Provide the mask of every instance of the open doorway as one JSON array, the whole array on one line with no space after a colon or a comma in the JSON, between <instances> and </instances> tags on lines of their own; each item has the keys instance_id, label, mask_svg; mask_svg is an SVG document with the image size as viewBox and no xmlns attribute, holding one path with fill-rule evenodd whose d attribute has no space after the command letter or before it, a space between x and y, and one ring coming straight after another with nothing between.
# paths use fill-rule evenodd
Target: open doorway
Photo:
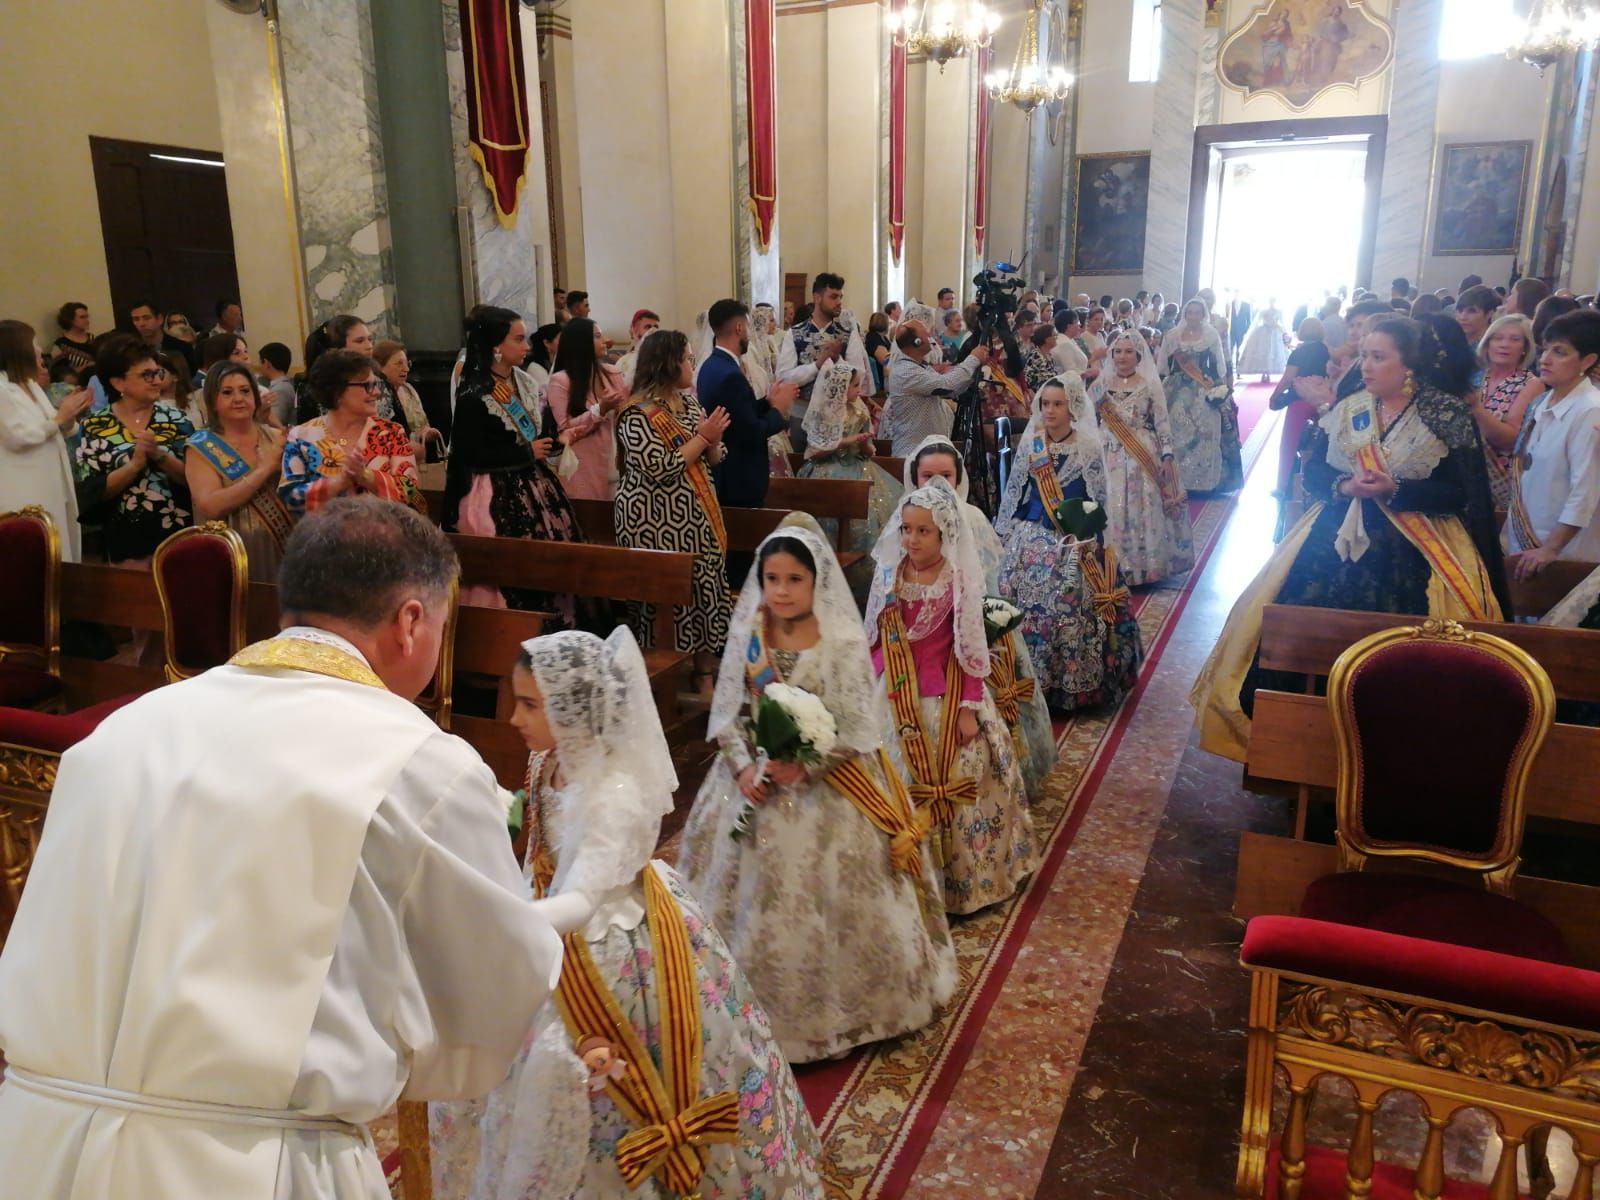
<instances>
[{"instance_id":1,"label":"open doorway","mask_svg":"<svg viewBox=\"0 0 1600 1200\"><path fill-rule=\"evenodd\" d=\"M1380 180L1382 175L1386 121L1385 117L1316 119L1201 127L1197 132L1192 173L1185 296L1209 286L1223 302L1245 300L1257 310L1273 303L1287 321L1302 304L1315 313L1324 297L1370 285Z\"/></svg>"}]
</instances>

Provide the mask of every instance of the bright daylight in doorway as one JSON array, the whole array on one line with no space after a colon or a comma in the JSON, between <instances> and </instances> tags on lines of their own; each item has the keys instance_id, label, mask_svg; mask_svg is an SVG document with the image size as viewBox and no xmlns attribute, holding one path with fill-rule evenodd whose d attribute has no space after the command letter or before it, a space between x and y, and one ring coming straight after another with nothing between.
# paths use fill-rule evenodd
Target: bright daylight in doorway
<instances>
[{"instance_id":1,"label":"bright daylight in doorway","mask_svg":"<svg viewBox=\"0 0 1600 1200\"><path fill-rule=\"evenodd\" d=\"M1273 301L1281 311L1291 312L1302 303L1314 305L1344 287L1346 295L1354 284L1363 211L1365 150L1340 147L1311 147L1247 154L1228 160L1222 179L1213 268L1209 283L1220 295L1230 293L1259 306Z\"/></svg>"}]
</instances>

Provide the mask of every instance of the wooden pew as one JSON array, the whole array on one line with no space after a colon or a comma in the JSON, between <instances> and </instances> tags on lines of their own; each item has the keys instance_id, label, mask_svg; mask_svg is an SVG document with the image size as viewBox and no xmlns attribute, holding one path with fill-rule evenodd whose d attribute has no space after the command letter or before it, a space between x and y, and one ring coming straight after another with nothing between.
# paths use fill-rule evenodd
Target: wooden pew
<instances>
[{"instance_id":1,"label":"wooden pew","mask_svg":"<svg viewBox=\"0 0 1600 1200\"><path fill-rule=\"evenodd\" d=\"M722 509L730 551L753 552L767 536L774 531L791 510L786 508L748 508L729 506ZM613 507L608 501L572 500L572 504L586 538L596 545L615 546ZM862 552L840 550L836 555L842 567L848 567L863 557ZM824 483L835 482L858 486L867 486L864 481L818 481Z\"/></svg>"},{"instance_id":2,"label":"wooden pew","mask_svg":"<svg viewBox=\"0 0 1600 1200\"><path fill-rule=\"evenodd\" d=\"M1248 833L1241 836L1235 894L1236 916L1292 912L1307 883L1337 868L1336 849L1304 841L1305 809L1313 791L1329 795L1337 783L1337 750L1326 700L1308 689L1304 694L1263 689L1256 692L1246 768L1247 784L1257 791L1291 790L1298 798L1294 838ZM1272 605L1264 611L1260 658L1261 668L1325 678L1338 656L1353 643L1380 630L1419 622L1420 617ZM1528 817L1569 826L1600 827L1600 729L1556 722L1532 767L1527 790ZM1466 628L1492 633L1522 648L1537 660L1549 676L1558 700L1600 701L1600 632L1503 623L1465 622ZM1519 875L1516 893L1559 924L1587 963L1600 965L1600 890Z\"/></svg>"},{"instance_id":3,"label":"wooden pew","mask_svg":"<svg viewBox=\"0 0 1600 1200\"><path fill-rule=\"evenodd\" d=\"M1597 564L1572 560L1556 560L1531 579L1520 582L1512 578L1509 563L1507 568L1508 582L1513 610L1518 617L1543 617L1596 569Z\"/></svg>"},{"instance_id":4,"label":"wooden pew","mask_svg":"<svg viewBox=\"0 0 1600 1200\"><path fill-rule=\"evenodd\" d=\"M767 508L806 512L819 520L833 519L836 523L836 549L842 565L849 565L861 557L860 552L850 552L850 522L867 519L872 485L868 480L773 478L769 482Z\"/></svg>"}]
</instances>

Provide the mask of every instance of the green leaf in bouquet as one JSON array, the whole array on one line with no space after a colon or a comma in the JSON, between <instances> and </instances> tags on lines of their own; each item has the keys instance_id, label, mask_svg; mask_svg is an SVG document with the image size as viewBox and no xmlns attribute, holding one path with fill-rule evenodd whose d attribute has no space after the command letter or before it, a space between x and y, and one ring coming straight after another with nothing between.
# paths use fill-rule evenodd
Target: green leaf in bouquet
<instances>
[{"instance_id":1,"label":"green leaf in bouquet","mask_svg":"<svg viewBox=\"0 0 1600 1200\"><path fill-rule=\"evenodd\" d=\"M796 761L802 749L802 739L798 726L781 704L763 695L757 705L754 723L753 739L757 748L765 751L770 761Z\"/></svg>"},{"instance_id":2,"label":"green leaf in bouquet","mask_svg":"<svg viewBox=\"0 0 1600 1200\"><path fill-rule=\"evenodd\" d=\"M1104 506L1077 498L1065 500L1057 507L1052 515L1060 530L1081 541L1091 540L1107 528L1108 517Z\"/></svg>"}]
</instances>

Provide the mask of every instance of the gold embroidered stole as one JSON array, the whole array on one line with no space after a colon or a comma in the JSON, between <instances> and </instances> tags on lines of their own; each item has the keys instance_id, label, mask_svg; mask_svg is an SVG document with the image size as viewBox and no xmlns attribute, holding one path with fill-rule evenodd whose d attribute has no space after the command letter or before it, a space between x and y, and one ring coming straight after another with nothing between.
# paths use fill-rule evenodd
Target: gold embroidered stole
<instances>
[{"instance_id":1,"label":"gold embroidered stole","mask_svg":"<svg viewBox=\"0 0 1600 1200\"><path fill-rule=\"evenodd\" d=\"M932 746L922 719L917 671L898 598L889 596L878 619L888 696L901 748L911 777L910 795L919 810L925 810L931 827L939 829L939 837L933 845L936 863L941 867L948 861L953 837L951 826L956 818L956 806L976 803L978 793L976 779L954 776L959 749L957 731L962 675L952 646L946 665L946 686L942 704L937 754Z\"/></svg>"},{"instance_id":2,"label":"gold embroidered stole","mask_svg":"<svg viewBox=\"0 0 1600 1200\"><path fill-rule=\"evenodd\" d=\"M928 830L928 819L914 807L899 775L885 751L880 747L878 751L880 766L893 794L887 797L857 757L837 765L825 776L825 781L848 800L876 827L890 838L889 854L892 867L919 876L921 868L920 845ZM758 702L767 683L784 681L781 672L767 650L764 616L754 624L746 659L746 677L753 704Z\"/></svg>"},{"instance_id":3,"label":"gold embroidered stole","mask_svg":"<svg viewBox=\"0 0 1600 1200\"><path fill-rule=\"evenodd\" d=\"M1018 631L1012 630L991 647L991 670L987 681L1001 716L1009 725L1015 725L1019 719L1021 703L1031 700L1035 692L1035 680L1017 676L1016 650L1012 638Z\"/></svg>"},{"instance_id":4,"label":"gold embroidered stole","mask_svg":"<svg viewBox=\"0 0 1600 1200\"><path fill-rule=\"evenodd\" d=\"M338 647L309 639L280 637L257 642L243 648L230 659L228 665L248 669L286 669L314 673L386 690L386 685L360 658Z\"/></svg>"},{"instance_id":5,"label":"gold embroidered stole","mask_svg":"<svg viewBox=\"0 0 1600 1200\"><path fill-rule=\"evenodd\" d=\"M667 1189L686 1197L693 1196L708 1162L706 1144L735 1142L739 1137L739 1104L735 1092L723 1091L702 1097L699 1093L702 1039L700 1000L683 914L657 871L647 865L640 875L655 969L655 987L663 1066L658 1072L647 1048L601 975L580 932L564 936L565 959L556 994L557 1006L575 1047L592 1036L620 1045L627 1065L620 1077L608 1080L604 1089L634 1129L616 1142L615 1161L623 1180L631 1190L652 1174Z\"/></svg>"},{"instance_id":6,"label":"gold embroidered stole","mask_svg":"<svg viewBox=\"0 0 1600 1200\"><path fill-rule=\"evenodd\" d=\"M1498 620L1501 616L1499 605L1494 599L1480 560L1472 553L1472 560L1476 570L1469 573L1468 566L1446 539L1430 516L1416 512L1394 510L1384 501L1375 499L1374 503L1395 527L1421 554L1432 572L1470 620ZM1362 469L1390 474L1379 440L1375 436L1355 449L1355 463Z\"/></svg>"},{"instance_id":7,"label":"gold embroidered stole","mask_svg":"<svg viewBox=\"0 0 1600 1200\"><path fill-rule=\"evenodd\" d=\"M725 552L728 544L725 523L705 459L703 455L693 463L686 463L685 473L711 523L720 548ZM639 406L656 433L673 451L678 451L692 436L668 409L654 402L644 402Z\"/></svg>"}]
</instances>

